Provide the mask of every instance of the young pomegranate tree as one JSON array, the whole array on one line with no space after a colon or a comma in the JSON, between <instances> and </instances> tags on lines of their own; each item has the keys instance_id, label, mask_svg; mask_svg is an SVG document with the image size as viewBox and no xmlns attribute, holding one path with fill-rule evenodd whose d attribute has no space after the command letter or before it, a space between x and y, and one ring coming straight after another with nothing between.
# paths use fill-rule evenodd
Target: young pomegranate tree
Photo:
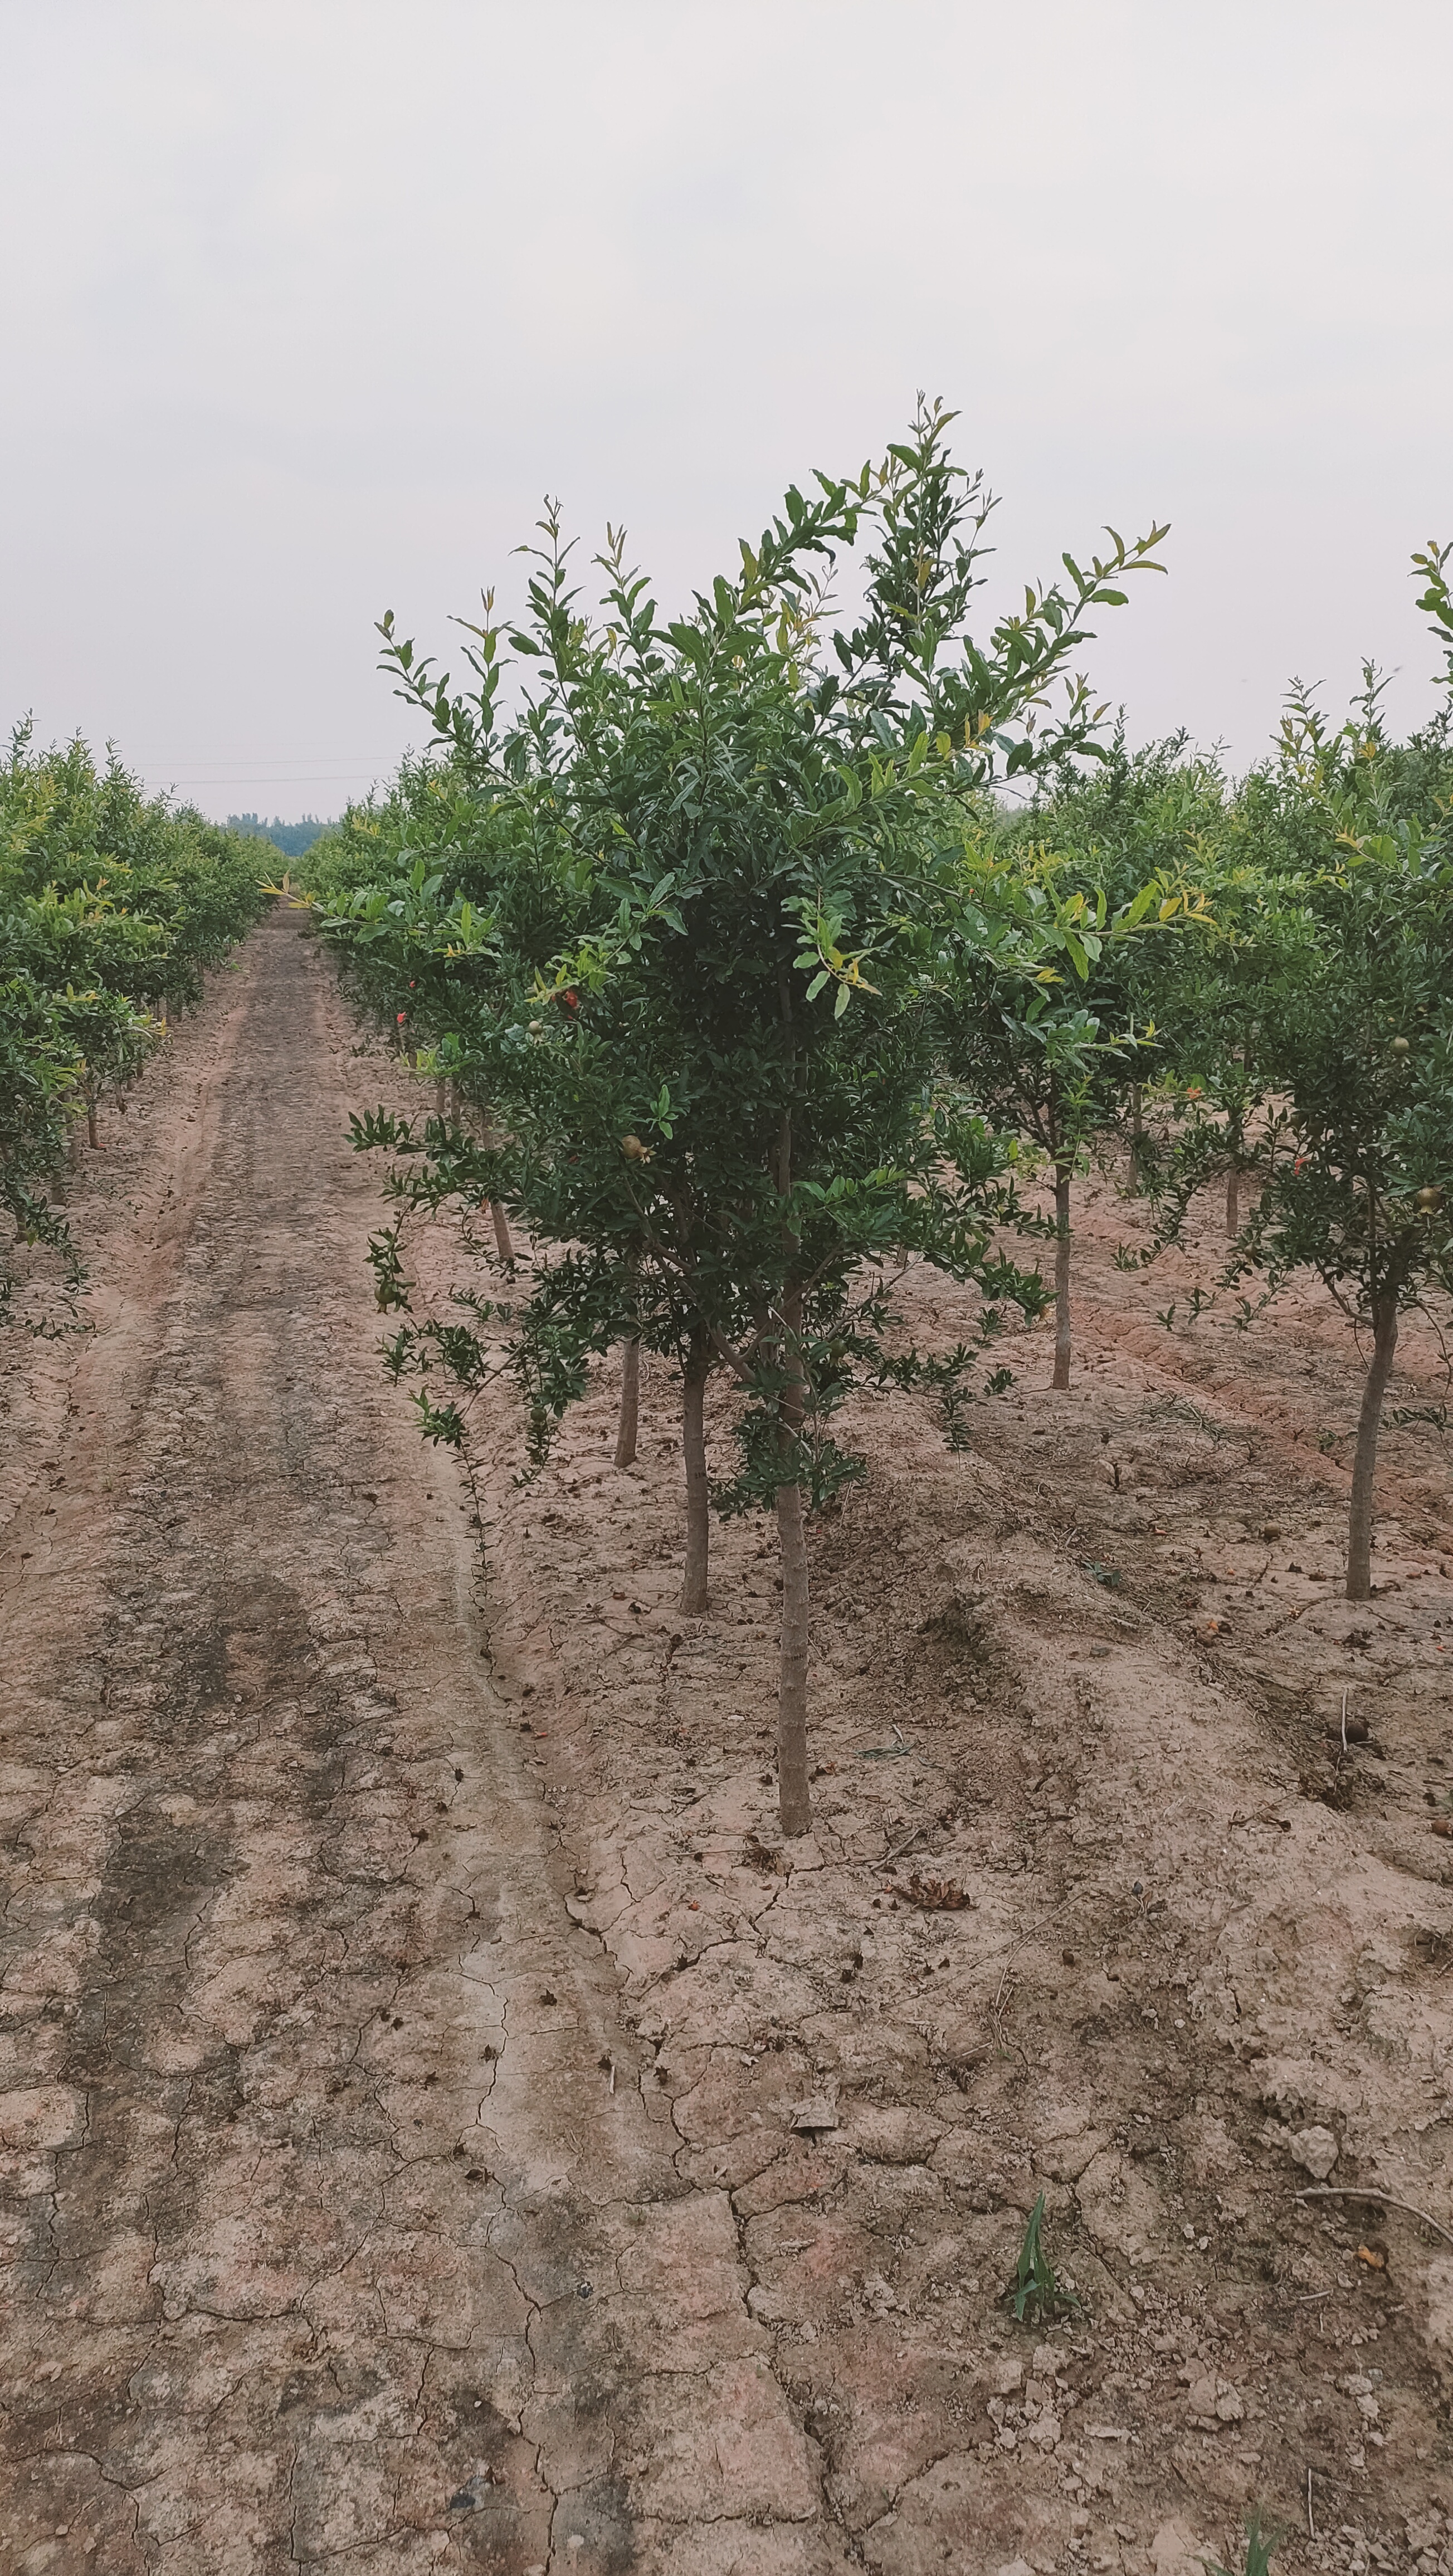
<instances>
[{"instance_id":1,"label":"young pomegranate tree","mask_svg":"<svg viewBox=\"0 0 1453 2576\"><path fill-rule=\"evenodd\" d=\"M1370 1597L1377 1439L1402 1316L1433 1292L1453 1293L1453 854L1411 821L1388 832L1361 835L1307 892L1315 943L1310 972L1264 999L1261 1042L1278 1091L1259 1202L1244 1229L1230 1279L1259 1269L1272 1293L1298 1268L1315 1271L1366 1345L1368 1362L1357 1433L1350 1505L1346 1592L1351 1601Z\"/></svg>"},{"instance_id":2,"label":"young pomegranate tree","mask_svg":"<svg viewBox=\"0 0 1453 2576\"><path fill-rule=\"evenodd\" d=\"M1019 957L980 942L963 943L947 985L942 1038L945 1064L996 1135L1025 1143L1048 1167L1054 1194L1053 1219L1020 1213L1022 1230L1051 1234L1054 1241L1054 1389L1068 1389L1071 1369L1072 1186L1091 1153L1103 1152L1106 1133L1124 1121L1131 1093L1160 1059L1159 1030L1151 1008L1166 941L1141 934L1209 919L1203 893L1164 870L1147 884L1098 851L1062 851L1020 839L1011 843L1011 885L1015 906L1031 932ZM995 872L992 856L984 861L990 883Z\"/></svg>"},{"instance_id":3,"label":"young pomegranate tree","mask_svg":"<svg viewBox=\"0 0 1453 2576\"><path fill-rule=\"evenodd\" d=\"M1273 1103L1262 1144L1263 1190L1228 1275L1261 1269L1271 1293L1298 1267L1320 1276L1368 1350L1350 1496L1346 1595L1353 1601L1370 1597L1377 1442L1403 1314L1453 1290L1453 660L1453 603L1446 570L1452 548L1433 545L1413 558L1414 577L1445 657L1448 691L1433 721L1404 745L1389 741L1380 711L1381 684L1370 666L1351 720L1333 732L1301 690L1293 694L1279 749L1283 812L1277 839L1299 862L1295 876L1283 874L1263 938L1258 1047ZM1296 916L1289 942L1285 910Z\"/></svg>"},{"instance_id":4,"label":"young pomegranate tree","mask_svg":"<svg viewBox=\"0 0 1453 2576\"><path fill-rule=\"evenodd\" d=\"M1209 938L1140 939L1112 947L1097 960L1081 999L1111 1029L1155 1033L1153 1043L1120 1047L1097 1058L1094 1088L1099 1117L1091 1149L1102 1160L1116 1141L1125 1151L1127 1184L1133 1195L1160 1179L1168 1121L1188 1086L1195 1097L1209 1101L1210 1086L1202 1067L1208 1022L1228 999L1220 971L1243 827L1220 763L1189 748L1183 732L1131 753L1121 729L1103 759L1088 770L1055 779L1048 795L1036 799L1015 829L1054 853L1065 852L1069 881L1087 884L1118 907L1148 883L1199 894L1183 908L1216 934ZM1234 1152L1224 1124L1220 1138L1229 1199ZM1223 1058L1218 1035L1210 1045L1210 1063L1219 1071Z\"/></svg>"},{"instance_id":5,"label":"young pomegranate tree","mask_svg":"<svg viewBox=\"0 0 1453 2576\"><path fill-rule=\"evenodd\" d=\"M808 1515L856 1466L835 1447L830 1422L854 1382L884 1376L894 1266L915 1253L980 1286L988 1303L1042 1293L990 1249L1008 1207L1002 1151L941 1080L934 989L966 943L1034 966L1047 930L1007 873L991 884L965 855L992 782L1089 746L1094 724L1083 682L1069 680L1062 717L1044 722L1047 693L1087 637L1086 612L1123 601L1119 575L1149 566L1159 531L1038 590L976 643L967 626L989 496L947 454L948 413L926 404L878 469L787 494L780 517L679 616L664 619L614 536L601 559L603 610L582 608L552 510L513 647L531 673L520 714L498 729L498 631L477 629L474 695L453 696L388 629L393 669L440 736L507 791L530 779L570 844L591 923L519 1007L506 1141L452 1174L507 1196L557 1251L513 1337L522 1365L547 1354L554 1401L582 1382L588 1350L632 1332L678 1349L688 1387L717 1365L740 1390L743 1472L725 1501L775 1512L784 1580L777 1716L783 1831L807 1831ZM852 630L830 632L826 578L860 548L863 613ZM451 1364L468 1384L479 1362L456 1342ZM424 1192L450 1179L443 1163L415 1177Z\"/></svg>"}]
</instances>

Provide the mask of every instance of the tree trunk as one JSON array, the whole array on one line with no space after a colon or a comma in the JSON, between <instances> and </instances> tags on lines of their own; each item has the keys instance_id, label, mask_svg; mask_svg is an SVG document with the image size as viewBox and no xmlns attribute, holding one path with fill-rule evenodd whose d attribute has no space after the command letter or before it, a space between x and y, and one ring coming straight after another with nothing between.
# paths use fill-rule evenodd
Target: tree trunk
<instances>
[{"instance_id":1,"label":"tree trunk","mask_svg":"<svg viewBox=\"0 0 1453 2576\"><path fill-rule=\"evenodd\" d=\"M93 1099L87 1099L87 1133L89 1146L93 1149L99 1149L99 1138L97 1122L97 1102Z\"/></svg>"},{"instance_id":2,"label":"tree trunk","mask_svg":"<svg viewBox=\"0 0 1453 2576\"><path fill-rule=\"evenodd\" d=\"M783 1385L778 1401L778 1441L780 1462L790 1467L794 1480L777 1485L776 1500L782 1580L778 1726L779 1817L785 1837L794 1838L809 1832L811 1821L806 1742L809 1597L804 1501L795 1454L805 1416L806 1394L802 1354L802 1292L795 1280L783 1292L780 1351ZM792 1112L787 1106L780 1121L774 1185L785 1202L792 1189ZM779 971L779 1000L785 1062L795 1082L796 1049L790 986L785 970ZM784 1216L782 1239L789 1281L801 1251L798 1239Z\"/></svg>"},{"instance_id":3,"label":"tree trunk","mask_svg":"<svg viewBox=\"0 0 1453 2576\"><path fill-rule=\"evenodd\" d=\"M515 1265L515 1257L506 1210L500 1202L491 1199L488 1203L493 1226L498 1255L505 1267L511 1271ZM480 1141L486 1150L492 1150L495 1143L492 1115L487 1104L480 1104Z\"/></svg>"},{"instance_id":4,"label":"tree trunk","mask_svg":"<svg viewBox=\"0 0 1453 2576\"><path fill-rule=\"evenodd\" d=\"M622 1372L618 1426L614 1463L619 1468L627 1468L635 1462L637 1451L640 1341L637 1336L624 1341L622 1348Z\"/></svg>"},{"instance_id":5,"label":"tree trunk","mask_svg":"<svg viewBox=\"0 0 1453 2576\"><path fill-rule=\"evenodd\" d=\"M515 1258L507 1214L503 1203L492 1199L489 1204L498 1255L507 1269L514 1269Z\"/></svg>"},{"instance_id":6,"label":"tree trunk","mask_svg":"<svg viewBox=\"0 0 1453 2576\"><path fill-rule=\"evenodd\" d=\"M704 1429L704 1397L710 1361L710 1340L703 1327L693 1330L684 1380L683 1403L683 1445L686 1497L686 1548L684 1580L680 1608L684 1615L704 1616L708 1606L709 1498Z\"/></svg>"},{"instance_id":7,"label":"tree trunk","mask_svg":"<svg viewBox=\"0 0 1453 2576\"><path fill-rule=\"evenodd\" d=\"M448 1114L456 1123L460 1120L461 1104L461 1094L459 1080L451 1077L448 1088Z\"/></svg>"},{"instance_id":8,"label":"tree trunk","mask_svg":"<svg viewBox=\"0 0 1453 2576\"><path fill-rule=\"evenodd\" d=\"M806 1734L809 1607L808 1569L802 1487L798 1483L777 1488L777 1516L783 1584L778 1730L779 1812L784 1836L795 1837L808 1833L811 1823Z\"/></svg>"},{"instance_id":9,"label":"tree trunk","mask_svg":"<svg viewBox=\"0 0 1453 2576\"><path fill-rule=\"evenodd\" d=\"M1239 1232L1240 1172L1239 1162L1233 1158L1227 1176L1225 1222L1225 1231L1228 1239L1234 1239Z\"/></svg>"},{"instance_id":10,"label":"tree trunk","mask_svg":"<svg viewBox=\"0 0 1453 2576\"><path fill-rule=\"evenodd\" d=\"M1070 1225L1070 1198L1072 1165L1058 1156L1055 1162L1055 1206L1056 1228L1055 1277L1055 1337L1052 1385L1055 1390L1067 1390L1070 1383L1071 1342L1070 1291L1071 1238Z\"/></svg>"},{"instance_id":11,"label":"tree trunk","mask_svg":"<svg viewBox=\"0 0 1453 2576\"><path fill-rule=\"evenodd\" d=\"M777 1487L776 1502L783 1589L781 1623L778 1730L779 1812L784 1836L797 1837L811 1830L807 1756L807 1667L810 1606L804 1504L801 1483L796 1481ZM801 1292L791 1292L784 1300L783 1368L788 1381L779 1399L780 1442L785 1453L794 1450L804 1417L800 1348Z\"/></svg>"},{"instance_id":12,"label":"tree trunk","mask_svg":"<svg viewBox=\"0 0 1453 2576\"><path fill-rule=\"evenodd\" d=\"M434 1089L434 1115L441 1119L445 1116L446 1098L446 1083L443 1075L436 1077Z\"/></svg>"},{"instance_id":13,"label":"tree trunk","mask_svg":"<svg viewBox=\"0 0 1453 2576\"><path fill-rule=\"evenodd\" d=\"M1131 1118L1131 1130L1128 1175L1128 1184L1131 1193L1138 1193L1141 1185L1141 1146L1143 1134L1143 1094L1141 1085L1137 1083L1131 1086L1130 1096Z\"/></svg>"},{"instance_id":14,"label":"tree trunk","mask_svg":"<svg viewBox=\"0 0 1453 2576\"><path fill-rule=\"evenodd\" d=\"M1374 1349L1365 1384L1360 1413L1352 1479L1346 1595L1353 1602L1370 1598L1375 1464L1382 1409L1398 1337L1398 1306L1395 1298L1387 1297L1373 1300Z\"/></svg>"}]
</instances>

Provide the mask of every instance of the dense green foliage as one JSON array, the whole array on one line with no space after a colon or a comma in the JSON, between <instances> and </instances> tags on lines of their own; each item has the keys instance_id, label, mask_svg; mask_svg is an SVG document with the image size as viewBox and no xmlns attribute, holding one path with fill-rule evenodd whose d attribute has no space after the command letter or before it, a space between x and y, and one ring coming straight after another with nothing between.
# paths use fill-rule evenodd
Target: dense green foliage
<instances>
[{"instance_id":1,"label":"dense green foliage","mask_svg":"<svg viewBox=\"0 0 1453 2576\"><path fill-rule=\"evenodd\" d=\"M463 691L384 622L385 666L432 727L436 746L316 844L307 874L326 934L343 946L356 987L454 1109L449 1118L361 1121L360 1142L391 1148L400 1219L374 1247L381 1305L402 1310L391 1365L419 1375L425 1429L457 1439L468 1399L504 1364L526 1393L536 1455L599 1352L641 1343L681 1363L688 1476L703 1379L722 1368L737 1384L741 1470L715 1503L824 1506L858 1466L831 1435L851 1386L948 1374L958 1403L973 1354L917 1355L895 1330L894 1278L916 1256L976 1285L984 1340L1010 1304L1037 1313L1046 1288L1005 1246L1056 1235L1057 1384L1069 1383L1070 1183L1087 1158L1124 1153L1163 1243L1208 1180L1226 1188L1227 1286L1317 1272L1360 1325L1450 1285L1446 1177L1453 1162L1448 812L1453 776L1447 711L1406 744L1386 738L1375 677L1343 727L1294 689L1273 755L1238 783L1178 738L1139 753L1098 740L1083 681L1047 721L1046 688L1158 535L1037 592L981 646L967 630L987 500L948 460L943 415L925 410L877 472L790 495L774 525L678 619L663 621L615 536L600 558L602 609L585 610L551 509L518 625L469 625ZM529 1297L468 1301L445 1321L411 1314L402 1213L453 1197L508 1206L542 1253ZM828 632L826 577L856 549L864 610L851 632ZM1414 566L1445 657L1453 653L1445 554L1433 546ZM510 714L500 713L506 644L529 676ZM1038 1168L1056 1184L1052 1218L1023 1189ZM1379 1395L1362 1445L1369 1491Z\"/></svg>"},{"instance_id":2,"label":"dense green foliage","mask_svg":"<svg viewBox=\"0 0 1453 2576\"><path fill-rule=\"evenodd\" d=\"M19 1233L74 1255L56 1203L57 1180L77 1118L85 1118L93 1136L101 1093L127 1081L159 1038L168 1014L200 997L202 974L256 918L264 902L255 853L233 834L145 795L113 755L101 769L83 742L38 752L23 726L14 734L0 778L0 1195Z\"/></svg>"},{"instance_id":3,"label":"dense green foliage","mask_svg":"<svg viewBox=\"0 0 1453 2576\"><path fill-rule=\"evenodd\" d=\"M1033 1320L1049 1297L1023 1246L1054 1238L1055 1387L1069 1386L1073 1182L1089 1161L1119 1162L1152 1232L1126 1263L1154 1260L1209 1182L1225 1188L1225 1269L1245 1329L1290 1277L1314 1274L1371 1344L1352 1495L1348 1590L1368 1590L1376 1436L1401 1315L1453 1289L1453 550L1430 544L1413 569L1444 662L1441 712L1405 743L1389 738L1375 672L1341 726L1294 685L1272 755L1238 782L1178 737L1134 754L1072 663L1129 574L1156 570L1161 528L1025 591L1023 607L974 632L990 497L948 452L949 414L925 403L878 467L792 489L761 538L671 617L609 529L590 603L548 503L518 619L466 621L462 686L383 618L384 665L433 741L335 825L213 827L155 801L80 745L42 755L17 734L0 792L0 1188L20 1231L66 1245L47 1183L106 1085L125 1085L173 1009L258 912L257 842L306 861L307 900L366 1007L435 1090L432 1118L360 1117L357 1143L388 1150L396 1219L371 1249L392 1370L413 1376L426 1433L457 1442L470 1400L502 1369L524 1393L534 1461L601 1354L624 1351L620 1459L633 1455L634 1356L644 1346L680 1367L688 1512L686 1610L706 1607L709 1520L702 1400L714 1370L732 1383L740 1464L713 1496L719 1510L775 1509L785 1588L779 1746L786 1829L805 1828L806 1525L862 1467L834 1434L850 1392L935 1381L959 1430L976 1359L1015 1309ZM411 1208L489 1208L505 1289L460 1290L447 1317L413 1311L404 1224ZM945 1355L908 1345L895 1289L920 1259L973 1288L974 1340ZM516 1282L511 1218L529 1230L531 1281ZM856 616L835 626L830 584L844 575Z\"/></svg>"},{"instance_id":4,"label":"dense green foliage","mask_svg":"<svg viewBox=\"0 0 1453 2576\"><path fill-rule=\"evenodd\" d=\"M468 631L472 685L460 693L384 621L386 657L402 692L430 716L441 751L317 846L309 880L364 992L482 1112L480 1126L367 1121L361 1140L391 1146L402 1200L504 1199L552 1252L510 1340L538 1434L584 1384L587 1358L617 1340L646 1343L681 1360L690 1492L693 1406L714 1365L740 1389L741 1472L718 1503L776 1507L784 1561L783 1712L800 1692L807 1605L800 1519L857 1470L829 1427L851 1385L912 1375L916 1356L889 1342L895 1267L917 1255L978 1286L986 1338L1010 1299L1034 1312L1043 1289L999 1250L1019 1152L944 1075L939 1034L982 968L1021 998L1076 976L1180 896L1150 886L1110 906L1047 866L1034 875L995 853L995 783L1082 756L1094 739L1085 684L1068 673L1091 610L1123 604L1122 576L1149 567L1160 531L1035 590L980 642L968 627L988 498L947 455L947 415L926 407L876 471L788 493L780 517L677 618L664 621L614 535L600 559L601 609L584 609L552 509L534 553L526 615L506 637L491 613ZM475 1390L491 1366L480 1338L458 1318L402 1325L393 1360ZM828 631L827 575L858 553L863 613L851 631ZM784 1818L806 1821L800 1730L783 1717ZM408 1305L396 1233L377 1248L381 1301ZM515 711L499 713L504 641L529 674ZM424 1422L435 1436L458 1436L460 1414L424 1389Z\"/></svg>"}]
</instances>

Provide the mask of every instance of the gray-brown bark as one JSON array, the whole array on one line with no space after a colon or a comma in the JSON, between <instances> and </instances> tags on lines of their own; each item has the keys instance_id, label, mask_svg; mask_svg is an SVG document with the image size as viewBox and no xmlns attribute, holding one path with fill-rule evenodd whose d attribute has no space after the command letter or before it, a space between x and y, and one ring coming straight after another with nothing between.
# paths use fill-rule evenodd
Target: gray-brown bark
<instances>
[{"instance_id":1,"label":"gray-brown bark","mask_svg":"<svg viewBox=\"0 0 1453 2576\"><path fill-rule=\"evenodd\" d=\"M778 1444L784 1465L791 1464L794 1480L777 1486L776 1500L782 1585L778 1720L779 1815L785 1837L794 1838L809 1832L811 1819L807 1756L807 1663L810 1608L804 1498L796 1473L798 1444L805 1417L806 1391L801 1354L802 1291L794 1282L784 1293L779 1346L784 1383L778 1402ZM792 1116L784 1109L777 1142L775 1183L785 1201L792 1188ZM790 1068L796 1059L789 983L784 972L778 981L785 1058ZM783 1222L783 1243L790 1268L801 1248L789 1223Z\"/></svg>"},{"instance_id":2,"label":"gray-brown bark","mask_svg":"<svg viewBox=\"0 0 1453 2576\"><path fill-rule=\"evenodd\" d=\"M686 1548L681 1610L684 1615L704 1615L708 1606L709 1526L709 1487L706 1463L704 1423L704 1397L710 1362L710 1340L703 1327L692 1334L683 1387L683 1449L686 1501Z\"/></svg>"},{"instance_id":3,"label":"gray-brown bark","mask_svg":"<svg viewBox=\"0 0 1453 2576\"><path fill-rule=\"evenodd\" d=\"M498 1255L507 1268L513 1269L515 1258L507 1213L502 1203L492 1199L489 1204Z\"/></svg>"},{"instance_id":4,"label":"gray-brown bark","mask_svg":"<svg viewBox=\"0 0 1453 2576\"><path fill-rule=\"evenodd\" d=\"M1360 1602L1370 1597L1376 1455L1383 1405L1398 1338L1398 1308L1395 1296L1373 1301L1374 1344L1361 1404L1352 1479L1346 1594L1347 1599Z\"/></svg>"},{"instance_id":5,"label":"gray-brown bark","mask_svg":"<svg viewBox=\"0 0 1453 2576\"><path fill-rule=\"evenodd\" d=\"M640 1342L638 1338L632 1337L623 1343L620 1402L614 1462L619 1469L633 1465L637 1456Z\"/></svg>"},{"instance_id":6,"label":"gray-brown bark","mask_svg":"<svg viewBox=\"0 0 1453 2576\"><path fill-rule=\"evenodd\" d=\"M783 1586L778 1732L779 1812L784 1836L797 1837L811 1830L806 1730L809 1587L803 1491L799 1483L777 1489L777 1515Z\"/></svg>"},{"instance_id":7,"label":"gray-brown bark","mask_svg":"<svg viewBox=\"0 0 1453 2576\"><path fill-rule=\"evenodd\" d=\"M777 1487L776 1502L783 1590L779 1682L778 1737L779 1811L784 1836L797 1837L811 1830L807 1753L807 1670L810 1603L804 1501L800 1481ZM794 1452L804 1417L800 1351L801 1293L791 1293L785 1301L784 1369L788 1382L779 1400L780 1436L785 1455Z\"/></svg>"},{"instance_id":8,"label":"gray-brown bark","mask_svg":"<svg viewBox=\"0 0 1453 2576\"><path fill-rule=\"evenodd\" d=\"M1070 1384L1071 1340L1070 1282L1071 1256L1070 1203L1072 1164L1064 1158L1057 1158L1055 1164L1055 1208L1056 1230L1055 1268L1055 1334L1052 1385L1055 1390L1067 1390Z\"/></svg>"}]
</instances>

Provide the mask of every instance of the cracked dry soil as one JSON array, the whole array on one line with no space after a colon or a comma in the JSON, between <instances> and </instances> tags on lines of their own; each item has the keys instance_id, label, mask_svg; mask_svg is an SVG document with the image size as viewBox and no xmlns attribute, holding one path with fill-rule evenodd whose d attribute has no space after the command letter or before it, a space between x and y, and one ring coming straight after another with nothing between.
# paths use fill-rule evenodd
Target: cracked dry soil
<instances>
[{"instance_id":1,"label":"cracked dry soil","mask_svg":"<svg viewBox=\"0 0 1453 2576\"><path fill-rule=\"evenodd\" d=\"M491 1687L470 1589L476 1540L452 1473L423 1448L381 1374L364 1258L377 1175L348 1149L352 1030L325 965L281 915L256 934L107 1137L75 1216L93 1258L95 1335L12 1360L3 1569L5 1880L3 2023L3 2568L239 2576L336 2566L367 2576L451 2569L814 2568L830 2563L811 2448L771 2369L771 2335L746 2308L735 2217L722 2187L682 2190L659 2126L646 2117L611 1964L565 1911L561 1859L512 1717Z\"/></svg>"},{"instance_id":2,"label":"cracked dry soil","mask_svg":"<svg viewBox=\"0 0 1453 2576\"><path fill-rule=\"evenodd\" d=\"M1183 1311L1218 1266L1214 1226L1143 1276L1113 1265L1137 1213L1107 1185L1081 1193L1075 1392L1051 1397L1042 1339L1011 1348L1016 1383L949 1448L926 1400L859 1405L871 1478L813 1538L815 1835L783 1851L773 1825L774 1554L755 1523L715 1527L711 1614L684 1620L676 1389L646 1365L639 1465L615 1470L609 1366L533 1482L503 1394L476 1416L463 1469L423 1448L379 1369L364 1257L378 1175L346 1148L347 1110L417 1090L350 1022L319 951L274 917L150 1076L87 1173L94 1337L11 1360L0 1476L8 1894L1 2115L12 2288L5 2333L5 2570L564 2569L1187 2576L1258 2501L1289 2526L1277 2570L1453 2569L1453 2243L1382 2202L1295 2199L1320 2168L1449 2228L1453 1517L1434 1346L1407 1332L1384 1462L1378 1598L1354 1612L1335 1585L1358 1361L1339 1318L1309 1297L1246 1337ZM1053 2325L1016 2329L1001 2298L1028 2209L1042 2190L1053 2257L1082 2302ZM437 1300L491 1254L450 1216L407 1241L412 1272ZM964 1331L961 1292L917 1273L903 1303L930 1347ZM715 1390L712 1463L730 1468L730 1401Z\"/></svg>"}]
</instances>

